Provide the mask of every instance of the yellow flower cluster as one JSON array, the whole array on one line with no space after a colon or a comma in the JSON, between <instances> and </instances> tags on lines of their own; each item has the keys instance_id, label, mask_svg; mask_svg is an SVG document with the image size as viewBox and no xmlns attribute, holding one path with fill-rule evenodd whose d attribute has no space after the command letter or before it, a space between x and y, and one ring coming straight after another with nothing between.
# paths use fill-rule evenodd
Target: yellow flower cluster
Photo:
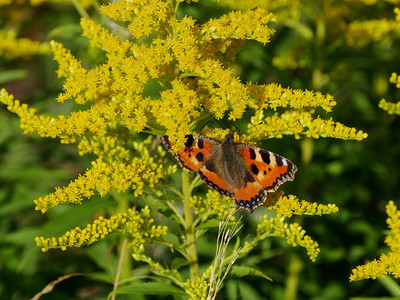
<instances>
[{"instance_id":1,"label":"yellow flower cluster","mask_svg":"<svg viewBox=\"0 0 400 300\"><path fill-rule=\"evenodd\" d=\"M287 70L287 69L291 70L300 69L306 67L306 63L304 59L300 59L300 60L296 59L296 55L294 52L297 50L293 49L294 50L286 52L280 56L274 56L272 60L272 65L279 69L283 70Z\"/></svg>"},{"instance_id":2,"label":"yellow flower cluster","mask_svg":"<svg viewBox=\"0 0 400 300\"><path fill-rule=\"evenodd\" d=\"M374 5L378 2L380 2L380 0L347 0L345 1L352 2L360 2L370 6ZM398 4L399 2L399 0L385 0L381 2L386 2L394 4Z\"/></svg>"},{"instance_id":3,"label":"yellow flower cluster","mask_svg":"<svg viewBox=\"0 0 400 300\"><path fill-rule=\"evenodd\" d=\"M383 40L385 36L389 36L392 38L396 37L400 37L400 9L396 7L394 10L396 16L395 20L381 19L372 20L364 21L357 21L352 23L348 25L346 37L349 44L354 44L358 43L361 47L371 42L375 42Z\"/></svg>"},{"instance_id":4,"label":"yellow flower cluster","mask_svg":"<svg viewBox=\"0 0 400 300\"><path fill-rule=\"evenodd\" d=\"M386 99L381 99L379 103L379 107L384 110L388 112L390 114L395 114L400 115L400 101L396 103L392 103L385 100Z\"/></svg>"},{"instance_id":5,"label":"yellow flower cluster","mask_svg":"<svg viewBox=\"0 0 400 300\"><path fill-rule=\"evenodd\" d=\"M189 295L189 299L192 300L206 300L208 294L209 282L203 278L204 276L201 277L193 278L188 279L184 284L185 292Z\"/></svg>"},{"instance_id":6,"label":"yellow flower cluster","mask_svg":"<svg viewBox=\"0 0 400 300\"><path fill-rule=\"evenodd\" d=\"M379 103L379 107L386 111L390 114L395 114L400 115L400 101L396 103L392 103L385 100L386 99L381 99L381 101ZM389 80L392 83L396 85L396 88L400 88L400 76L393 72Z\"/></svg>"},{"instance_id":7,"label":"yellow flower cluster","mask_svg":"<svg viewBox=\"0 0 400 300\"><path fill-rule=\"evenodd\" d=\"M154 114L158 122L162 125L167 128L166 134L170 136L173 141L176 136L175 132L190 132L190 126L189 121L199 116L197 109L200 103L200 99L197 97L196 92L190 89L189 87L179 80L175 80L171 82L172 88L161 93L161 99L153 105ZM187 139L181 134L176 140L176 145L183 145ZM177 111L186 112L181 114L176 114Z\"/></svg>"},{"instance_id":8,"label":"yellow flower cluster","mask_svg":"<svg viewBox=\"0 0 400 300\"><path fill-rule=\"evenodd\" d=\"M64 251L69 247L78 247L90 245L114 232L121 232L127 237L131 244L137 247L142 246L146 243L146 239L155 239L166 235L168 228L165 226L157 226L153 225L154 221L150 216L150 211L147 206L139 212L130 209L125 213L119 213L107 219L100 217L91 224L89 224L83 229L78 227L68 231L62 236L57 238L55 237L50 238L38 237L35 238L37 246L41 247L44 253L50 249L60 249Z\"/></svg>"},{"instance_id":9,"label":"yellow flower cluster","mask_svg":"<svg viewBox=\"0 0 400 300\"><path fill-rule=\"evenodd\" d=\"M0 7L3 6L12 4L16 4L21 5L29 2L29 4L33 6L37 6L47 2L47 3L51 2L52 3L57 3L74 4L74 0L24 0L13 1L11 0L0 0ZM86 8L90 7L92 5L97 5L97 3L92 3L95 1L91 0L76 0L76 1L81 7Z\"/></svg>"},{"instance_id":10,"label":"yellow flower cluster","mask_svg":"<svg viewBox=\"0 0 400 300\"><path fill-rule=\"evenodd\" d=\"M279 216L271 218L266 215L260 216L260 222L257 228L256 240L261 240L271 236L277 236L286 239L288 244L292 245L293 247L300 246L306 248L308 255L312 261L315 261L320 251L318 247L318 243L312 240L311 237L305 234L305 230L303 230L301 226L296 223L290 224L284 222L284 218Z\"/></svg>"},{"instance_id":11,"label":"yellow flower cluster","mask_svg":"<svg viewBox=\"0 0 400 300\"><path fill-rule=\"evenodd\" d=\"M164 26L159 26L168 18L169 10L168 3L165 1L155 0L137 1L133 2L122 0L122 1L111 3L106 6L101 6L100 12L107 15L115 20L124 21L129 21L128 29L132 36L137 39L145 35L149 35L154 30L162 30Z\"/></svg>"},{"instance_id":12,"label":"yellow flower cluster","mask_svg":"<svg viewBox=\"0 0 400 300\"><path fill-rule=\"evenodd\" d=\"M276 211L278 216L281 216L289 218L294 214L299 215L321 215L335 213L339 210L337 206L333 204L323 205L325 204L312 203L302 200L300 201L296 196L292 195L287 195L289 196L284 196L280 197L274 205L268 207L268 209Z\"/></svg>"},{"instance_id":13,"label":"yellow flower cluster","mask_svg":"<svg viewBox=\"0 0 400 300\"><path fill-rule=\"evenodd\" d=\"M350 281L354 281L364 279L375 279L378 277L389 274L393 275L396 279L400 277L400 212L392 200L390 201L386 207L386 212L388 216L387 223L391 233L385 238L385 242L389 247L391 251L387 254L382 254L379 259L376 259L363 265L358 266L352 270L352 274L350 276Z\"/></svg>"},{"instance_id":14,"label":"yellow flower cluster","mask_svg":"<svg viewBox=\"0 0 400 300\"><path fill-rule=\"evenodd\" d=\"M296 139L300 138L300 135L304 135L307 137L311 137L316 139L322 137L328 137L349 140L357 140L359 141L366 138L367 134L354 128L348 127L338 122L334 122L332 119L328 120L321 119L320 117L314 118L310 112L304 111L291 110L280 114L276 114L265 118L261 110L251 120L252 125L248 131L249 135L253 140L268 137L282 138L285 135L294 135Z\"/></svg>"},{"instance_id":15,"label":"yellow flower cluster","mask_svg":"<svg viewBox=\"0 0 400 300\"><path fill-rule=\"evenodd\" d=\"M34 55L39 55L50 54L51 52L50 46L48 42L40 42L31 40L27 38L17 38L15 31L10 30L5 32L0 30L0 57L7 59L13 59L21 57L26 57Z\"/></svg>"},{"instance_id":16,"label":"yellow flower cluster","mask_svg":"<svg viewBox=\"0 0 400 300\"><path fill-rule=\"evenodd\" d=\"M250 93L255 100L254 107L256 109L262 108L275 110L279 107L297 109L321 107L327 112L332 112L332 107L336 105L336 102L330 94L324 95L319 92L314 92L306 90L295 90L288 88L282 88L281 85L273 83L265 85L249 84L246 85Z\"/></svg>"},{"instance_id":17,"label":"yellow flower cluster","mask_svg":"<svg viewBox=\"0 0 400 300\"><path fill-rule=\"evenodd\" d=\"M211 214L215 214L221 217L229 215L233 207L233 200L227 197L222 197L217 191L209 190L204 198L200 196L192 196L190 199L190 206L194 208L194 213L198 215L207 213L207 212ZM235 219L232 215L232 221Z\"/></svg>"},{"instance_id":18,"label":"yellow flower cluster","mask_svg":"<svg viewBox=\"0 0 400 300\"><path fill-rule=\"evenodd\" d=\"M78 137L88 132L95 135L104 135L106 131L105 116L110 117L116 110L115 105L94 105L88 111L73 112L67 117L61 115L57 117L52 117L40 115L36 115L36 110L28 107L25 103L21 105L19 101L14 99L12 95L9 95L4 89L0 91L0 101L4 104L8 105L8 110L16 114L20 117L20 126L24 131L25 134L31 134L36 133L43 137L49 137L54 138L59 137L64 138L72 136ZM70 142L75 142L74 140L70 140Z\"/></svg>"},{"instance_id":19,"label":"yellow flower cluster","mask_svg":"<svg viewBox=\"0 0 400 300\"><path fill-rule=\"evenodd\" d=\"M393 201L390 201L386 208L386 211L388 215L387 223L391 234L386 237L385 242L390 248L393 252L400 252L400 212L394 204Z\"/></svg>"},{"instance_id":20,"label":"yellow flower cluster","mask_svg":"<svg viewBox=\"0 0 400 300\"><path fill-rule=\"evenodd\" d=\"M51 42L54 59L58 62L59 66L57 73L59 77L66 77L66 79L63 86L64 92L58 96L57 101L62 102L69 99L74 99L77 104L84 104L88 101L98 101L109 93L108 83L109 81L109 71L106 65L99 68L95 68L88 71L82 67L80 63L68 50L64 48L62 44L53 41Z\"/></svg>"},{"instance_id":21,"label":"yellow flower cluster","mask_svg":"<svg viewBox=\"0 0 400 300\"><path fill-rule=\"evenodd\" d=\"M275 16L271 13L267 13L263 8L257 8L244 13L239 11L235 12L233 11L226 15L224 15L218 19L212 19L204 24L202 27L206 42L212 39L217 39L221 38L224 39L228 38L239 39L249 39L258 41L265 45L265 44L269 42L270 37L276 31L267 27L267 23L276 21Z\"/></svg>"},{"instance_id":22,"label":"yellow flower cluster","mask_svg":"<svg viewBox=\"0 0 400 300\"><path fill-rule=\"evenodd\" d=\"M98 6L98 2L97 4L94 0L30 0L31 5L35 6L39 5L43 3L49 2L54 3L62 3L71 4L75 6L75 7L78 6L76 3L79 3L79 6L80 6L85 9L90 7L91 6Z\"/></svg>"},{"instance_id":23,"label":"yellow flower cluster","mask_svg":"<svg viewBox=\"0 0 400 300\"><path fill-rule=\"evenodd\" d=\"M253 9L258 7L274 12L277 16L279 21L287 19L295 20L299 19L301 12L301 1L297 0L279 0L271 1L249 0L213 0L220 5L229 7L231 9L238 10L249 9Z\"/></svg>"},{"instance_id":24,"label":"yellow flower cluster","mask_svg":"<svg viewBox=\"0 0 400 300\"><path fill-rule=\"evenodd\" d=\"M400 88L400 75L396 74L398 73L393 72L391 75L391 76L389 80L391 83L396 84L396 88Z\"/></svg>"},{"instance_id":25,"label":"yellow flower cluster","mask_svg":"<svg viewBox=\"0 0 400 300\"><path fill-rule=\"evenodd\" d=\"M350 277L350 281L355 281L365 279L375 279L382 276L389 274L393 275L396 279L400 277L400 267L399 263L400 259L400 253L396 252L397 253L391 252L387 254L382 254L379 258L369 262L363 265L358 266L352 270L352 273Z\"/></svg>"},{"instance_id":26,"label":"yellow flower cluster","mask_svg":"<svg viewBox=\"0 0 400 300\"><path fill-rule=\"evenodd\" d=\"M113 161L107 163L99 159L92 162L92 168L87 170L85 174L80 176L65 187L60 188L56 188L55 192L33 201L36 205L35 209L44 213L50 208L61 204L70 203L80 203L85 198L89 198L96 193L103 197L110 191L115 189L119 192L133 188L135 197L143 193L145 182L149 187L154 187L157 182L165 176L162 162L155 162L151 159L134 158L130 163L126 163Z\"/></svg>"}]
</instances>

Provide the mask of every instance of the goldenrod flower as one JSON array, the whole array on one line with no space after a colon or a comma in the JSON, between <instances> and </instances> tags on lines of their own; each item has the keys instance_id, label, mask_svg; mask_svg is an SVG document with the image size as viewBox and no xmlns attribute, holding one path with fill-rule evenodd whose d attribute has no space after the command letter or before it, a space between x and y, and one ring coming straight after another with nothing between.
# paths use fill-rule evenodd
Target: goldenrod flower
<instances>
[{"instance_id":1,"label":"goldenrod flower","mask_svg":"<svg viewBox=\"0 0 400 300\"><path fill-rule=\"evenodd\" d=\"M310 236L306 235L302 227L296 223L292 223L292 224L284 222L284 217L278 216L271 218L266 215L260 216L260 222L257 228L256 240L261 240L271 236L277 236L286 239L288 244L292 245L293 247L300 246L306 248L307 253L312 261L315 261L320 251L318 247L318 243L312 240Z\"/></svg>"},{"instance_id":2,"label":"goldenrod flower","mask_svg":"<svg viewBox=\"0 0 400 300\"><path fill-rule=\"evenodd\" d=\"M64 251L69 247L76 247L87 246L92 244L112 233L117 231L123 233L129 241L133 247L137 248L145 244L147 240L154 240L167 234L167 226L157 226L153 225L154 221L150 216L150 211L147 206L139 212L130 209L125 213L120 213L115 215L108 219L100 217L91 224L87 224L86 228L81 229L80 227L67 231L63 236L56 238L52 238L36 237L36 243L45 252L51 249L60 249Z\"/></svg>"},{"instance_id":3,"label":"goldenrod flower","mask_svg":"<svg viewBox=\"0 0 400 300\"><path fill-rule=\"evenodd\" d=\"M184 287L186 292L189 296L189 300L206 300L207 298L209 285L208 280L202 277L200 278L191 278L186 281Z\"/></svg>"},{"instance_id":4,"label":"goldenrod flower","mask_svg":"<svg viewBox=\"0 0 400 300\"><path fill-rule=\"evenodd\" d=\"M384 242L390 247L390 252L386 254L382 254L379 259L375 259L372 261L359 266L352 270L352 274L350 276L350 281L365 279L375 279L378 277L389 274L394 276L396 278L400 278L400 212L392 200L390 201L386 207L386 212L388 216L387 222L390 232L386 237Z\"/></svg>"},{"instance_id":5,"label":"goldenrod flower","mask_svg":"<svg viewBox=\"0 0 400 300\"><path fill-rule=\"evenodd\" d=\"M61 204L70 203L80 203L85 198L89 198L96 193L101 196L105 196L110 190L115 189L120 192L128 190L129 188L133 189L135 198L143 193L145 183L152 187L164 177L164 166L159 162L155 162L153 158L135 158L128 163L113 161L107 163L99 159L92 162L92 168L87 170L85 174L80 176L68 185L62 188L56 188L55 192L34 201L36 205L36 209L45 212L50 208Z\"/></svg>"},{"instance_id":6,"label":"goldenrod flower","mask_svg":"<svg viewBox=\"0 0 400 300\"><path fill-rule=\"evenodd\" d=\"M346 37L349 44L353 44L358 43L361 47L371 42L375 42L380 41L386 36L390 36L391 38L400 37L400 9L396 7L394 10L396 16L394 20L389 20L385 18L381 19L370 20L364 21L356 21L349 24L347 31Z\"/></svg>"},{"instance_id":7,"label":"goldenrod flower","mask_svg":"<svg viewBox=\"0 0 400 300\"><path fill-rule=\"evenodd\" d=\"M213 0L220 5L229 7L230 9L237 10L249 9L262 8L268 11L272 12L276 15L279 22L283 22L288 19L295 20L299 19L301 14L302 5L301 1L297 0L262 0L264 1L256 0Z\"/></svg>"},{"instance_id":8,"label":"goldenrod flower","mask_svg":"<svg viewBox=\"0 0 400 300\"><path fill-rule=\"evenodd\" d=\"M386 111L390 114L395 114L400 115L400 101L396 103L392 103L385 100L386 99L381 99L381 101L379 103L379 107ZM391 83L396 84L396 88L400 88L400 76L393 72L389 80Z\"/></svg>"},{"instance_id":9,"label":"goldenrod flower","mask_svg":"<svg viewBox=\"0 0 400 300\"><path fill-rule=\"evenodd\" d=\"M296 196L292 195L282 196L278 199L276 203L268 207L268 209L276 211L278 216L283 216L289 218L294 214L301 215L319 215L335 213L339 210L337 206L333 204L323 205L325 204L312 203L302 200L300 201Z\"/></svg>"},{"instance_id":10,"label":"goldenrod flower","mask_svg":"<svg viewBox=\"0 0 400 300\"><path fill-rule=\"evenodd\" d=\"M269 137L281 138L285 135L294 135L297 139L302 135L317 139L321 137L328 137L349 140L362 140L366 138L367 134L354 128L348 127L338 122L334 122L332 119L328 120L321 119L318 115L315 119L310 112L295 110L287 110L285 113L279 114L264 118L262 111L260 111L252 118L251 122L253 125L248 129L249 136L253 139L259 139Z\"/></svg>"},{"instance_id":11,"label":"goldenrod flower","mask_svg":"<svg viewBox=\"0 0 400 300\"><path fill-rule=\"evenodd\" d=\"M256 8L256 9L248 11L244 13L240 12L230 12L229 14L225 15L218 19L211 19L202 26L202 30L205 35L205 41L211 38L216 39L224 38L245 39L255 40L265 44L269 42L270 36L274 33L273 29L266 27L267 23L276 21L274 15L261 8Z\"/></svg>"},{"instance_id":12,"label":"goldenrod flower","mask_svg":"<svg viewBox=\"0 0 400 300\"><path fill-rule=\"evenodd\" d=\"M50 46L48 42L40 42L31 40L27 38L17 38L15 31L10 30L5 32L0 31L0 41L1 39L0 47L0 57L4 57L6 59L13 59L21 57L26 57L34 55L42 55L51 53Z\"/></svg>"},{"instance_id":13,"label":"goldenrod flower","mask_svg":"<svg viewBox=\"0 0 400 300\"><path fill-rule=\"evenodd\" d=\"M247 84L247 88L252 96L255 100L253 108L258 109L262 108L275 110L280 107L286 108L299 109L321 107L327 112L331 112L333 107L337 104L332 96L328 94L324 95L319 92L286 88L282 88L281 85L275 83L267 85Z\"/></svg>"}]
</instances>

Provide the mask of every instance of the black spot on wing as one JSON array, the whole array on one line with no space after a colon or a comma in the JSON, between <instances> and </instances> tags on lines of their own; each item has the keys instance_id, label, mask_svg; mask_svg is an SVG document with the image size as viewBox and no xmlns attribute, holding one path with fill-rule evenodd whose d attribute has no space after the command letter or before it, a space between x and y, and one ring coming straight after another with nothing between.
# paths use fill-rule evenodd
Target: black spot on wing
<instances>
[{"instance_id":1,"label":"black spot on wing","mask_svg":"<svg viewBox=\"0 0 400 300\"><path fill-rule=\"evenodd\" d=\"M249 148L250 156L250 157L253 161L256 157L256 154L254 149L253 148Z\"/></svg>"},{"instance_id":2,"label":"black spot on wing","mask_svg":"<svg viewBox=\"0 0 400 300\"><path fill-rule=\"evenodd\" d=\"M196 154L196 158L198 162L202 162L204 159L204 154L200 152Z\"/></svg>"},{"instance_id":3,"label":"black spot on wing","mask_svg":"<svg viewBox=\"0 0 400 300\"><path fill-rule=\"evenodd\" d=\"M194 141L193 135L187 135L185 136L187 140L186 139L185 146L187 147L191 147Z\"/></svg>"},{"instance_id":4,"label":"black spot on wing","mask_svg":"<svg viewBox=\"0 0 400 300\"><path fill-rule=\"evenodd\" d=\"M199 139L198 142L198 144L197 144L200 149L203 149L204 147L203 139Z\"/></svg>"},{"instance_id":5,"label":"black spot on wing","mask_svg":"<svg viewBox=\"0 0 400 300\"><path fill-rule=\"evenodd\" d=\"M253 173L257 176L259 172L259 170L255 164L251 164L251 169Z\"/></svg>"},{"instance_id":6,"label":"black spot on wing","mask_svg":"<svg viewBox=\"0 0 400 300\"><path fill-rule=\"evenodd\" d=\"M275 155L275 159L277 164L279 167L283 165L282 157L277 155Z\"/></svg>"},{"instance_id":7,"label":"black spot on wing","mask_svg":"<svg viewBox=\"0 0 400 300\"><path fill-rule=\"evenodd\" d=\"M270 153L268 151L264 150L260 150L260 153L262 158L265 163L270 164Z\"/></svg>"}]
</instances>

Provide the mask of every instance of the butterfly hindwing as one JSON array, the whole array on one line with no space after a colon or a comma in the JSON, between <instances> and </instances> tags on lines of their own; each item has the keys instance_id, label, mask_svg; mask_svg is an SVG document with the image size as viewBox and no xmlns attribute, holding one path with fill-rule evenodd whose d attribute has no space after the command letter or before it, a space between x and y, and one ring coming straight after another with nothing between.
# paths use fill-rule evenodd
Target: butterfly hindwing
<instances>
[{"instance_id":1,"label":"butterfly hindwing","mask_svg":"<svg viewBox=\"0 0 400 300\"><path fill-rule=\"evenodd\" d=\"M231 198L235 198L234 189L229 184L214 171L209 168L205 165L202 165L198 171L198 173L201 179L208 185L212 188L219 192L222 196L226 196Z\"/></svg>"},{"instance_id":2,"label":"butterfly hindwing","mask_svg":"<svg viewBox=\"0 0 400 300\"><path fill-rule=\"evenodd\" d=\"M169 141L169 136L165 135L160 138L162 142L169 152L173 154L182 167L188 171L192 172L196 171L203 165L205 160L213 150L214 147L218 146L220 142L211 138L200 136L191 135L187 135L185 144L181 147L175 152L172 148L173 144Z\"/></svg>"},{"instance_id":3,"label":"butterfly hindwing","mask_svg":"<svg viewBox=\"0 0 400 300\"><path fill-rule=\"evenodd\" d=\"M259 184L268 192L274 192L283 183L287 181L293 181L295 172L297 171L297 167L292 162L285 158L269 151L260 148L245 144L235 144L237 151L241 153L251 173Z\"/></svg>"},{"instance_id":4,"label":"butterfly hindwing","mask_svg":"<svg viewBox=\"0 0 400 300\"><path fill-rule=\"evenodd\" d=\"M246 186L234 190L235 198L235 203L236 205L245 209L251 212L257 207L263 204L266 200L267 193L266 192L257 181L254 180L253 182L247 182Z\"/></svg>"},{"instance_id":5,"label":"butterfly hindwing","mask_svg":"<svg viewBox=\"0 0 400 300\"><path fill-rule=\"evenodd\" d=\"M243 183L239 186L231 185L226 178L226 174L218 174L219 172L210 166L210 163L206 163L202 165L198 171L200 178L209 186L217 191L223 196L229 197L235 200L235 204L239 207L243 208L251 212L257 207L264 203L266 196L266 192L254 178L248 170L246 165L243 165L243 169L247 172L243 179Z\"/></svg>"}]
</instances>

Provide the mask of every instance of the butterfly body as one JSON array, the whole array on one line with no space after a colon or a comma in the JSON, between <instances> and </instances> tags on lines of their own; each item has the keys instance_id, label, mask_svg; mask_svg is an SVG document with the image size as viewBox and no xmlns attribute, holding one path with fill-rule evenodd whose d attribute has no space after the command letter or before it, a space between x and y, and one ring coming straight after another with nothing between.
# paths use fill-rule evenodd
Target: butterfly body
<instances>
[{"instance_id":1,"label":"butterfly body","mask_svg":"<svg viewBox=\"0 0 400 300\"><path fill-rule=\"evenodd\" d=\"M283 182L294 180L294 175L298 168L287 159L271 152L251 145L239 143L235 143L233 137L235 132L231 132L226 135L225 139L221 142L212 138L202 136L186 135L187 140L183 146L178 148L177 152L173 151L172 146L168 136L162 136L161 140L165 146L175 157L183 168L191 172L197 171L201 179L212 188L216 190L222 195L234 199L237 206L245 209L251 212L257 207L263 204L267 198L267 192L274 192Z\"/></svg>"}]
</instances>

